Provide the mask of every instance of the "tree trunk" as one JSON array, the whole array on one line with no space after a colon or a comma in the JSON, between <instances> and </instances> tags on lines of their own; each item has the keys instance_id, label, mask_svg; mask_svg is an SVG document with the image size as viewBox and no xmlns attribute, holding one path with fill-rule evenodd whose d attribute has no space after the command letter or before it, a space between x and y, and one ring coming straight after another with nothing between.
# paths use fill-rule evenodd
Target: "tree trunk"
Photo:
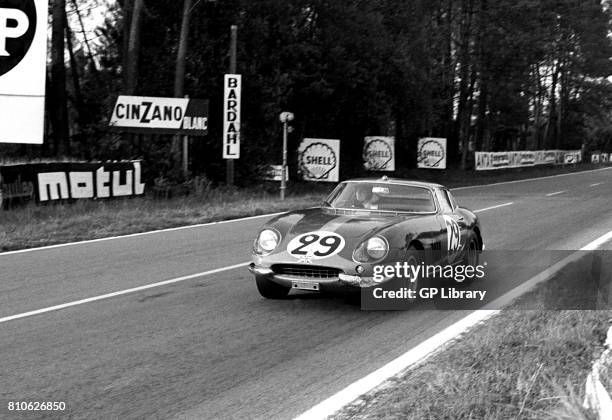
<instances>
[{"instance_id":1,"label":"tree trunk","mask_svg":"<svg viewBox=\"0 0 612 420\"><path fill-rule=\"evenodd\" d=\"M85 45L87 50L87 54L90 61L91 69L92 72L95 73L97 72L97 68L96 63L94 58L89 40L87 36L87 32L83 21L81 13L77 4L77 0L72 0L74 10L77 16L83 35Z\"/></svg>"},{"instance_id":2,"label":"tree trunk","mask_svg":"<svg viewBox=\"0 0 612 420\"><path fill-rule=\"evenodd\" d=\"M192 0L184 0L182 18L181 29L178 49L175 73L174 90L174 96L179 98L184 96L184 87L186 67L186 57L188 48L190 17L190 13L192 5ZM178 164L181 160L181 136L177 135L173 137L171 154L174 156L175 163Z\"/></svg>"},{"instance_id":3,"label":"tree trunk","mask_svg":"<svg viewBox=\"0 0 612 420\"><path fill-rule=\"evenodd\" d=\"M453 41L453 0L448 0L446 5L445 18L445 34L446 38L444 42L443 57L444 68L443 72L444 94L444 103L442 119L443 123L443 134L447 138L448 156L453 158L458 154L458 150L453 120L454 116L454 105L455 89L456 67L455 59L453 57L453 52L454 48Z\"/></svg>"},{"instance_id":4,"label":"tree trunk","mask_svg":"<svg viewBox=\"0 0 612 420\"><path fill-rule=\"evenodd\" d=\"M462 0L462 13L460 50L459 54L460 58L460 75L459 98L457 117L457 139L462 148L461 159L461 169L465 169L466 162L471 111L468 103L473 85L470 80L471 76L470 50L471 36L472 10L473 0Z\"/></svg>"},{"instance_id":5,"label":"tree trunk","mask_svg":"<svg viewBox=\"0 0 612 420\"><path fill-rule=\"evenodd\" d=\"M123 35L123 46L122 50L123 54L122 60L123 76L123 86L125 91L127 91L128 72L127 71L129 64L128 54L130 37L131 22L133 9L133 0L124 0L122 13L123 25L122 29Z\"/></svg>"},{"instance_id":6,"label":"tree trunk","mask_svg":"<svg viewBox=\"0 0 612 420\"><path fill-rule=\"evenodd\" d=\"M126 94L133 95L136 91L138 80L138 67L139 57L141 26L141 22L143 6L143 0L134 0L129 35L128 47L126 59Z\"/></svg>"},{"instance_id":7,"label":"tree trunk","mask_svg":"<svg viewBox=\"0 0 612 420\"><path fill-rule=\"evenodd\" d=\"M64 32L66 24L66 13L65 15L66 4L65 0L57 0L53 2L52 15L51 70L51 107L53 126L53 134L55 146L55 153L67 156L70 152L70 146L66 90L66 76L64 60L65 45L64 40Z\"/></svg>"},{"instance_id":8,"label":"tree trunk","mask_svg":"<svg viewBox=\"0 0 612 420\"><path fill-rule=\"evenodd\" d=\"M485 46L485 40L487 29L487 21L486 17L488 5L486 0L481 0L480 14L479 19L479 37L478 41L479 67L479 85L476 126L475 141L475 150L479 151L483 149L486 122L487 118L488 96L488 76L489 68L487 60L488 52Z\"/></svg>"},{"instance_id":9,"label":"tree trunk","mask_svg":"<svg viewBox=\"0 0 612 420\"><path fill-rule=\"evenodd\" d=\"M184 0L184 5L182 19L181 30L178 50L175 75L174 92L175 97L183 97L184 93L184 87L186 63L186 57L188 46L190 19L190 12L192 5L192 0Z\"/></svg>"},{"instance_id":10,"label":"tree trunk","mask_svg":"<svg viewBox=\"0 0 612 420\"><path fill-rule=\"evenodd\" d=\"M476 137L475 146L477 151L489 151L485 146L485 142L484 140L486 128L488 100L488 84L484 77L481 76L479 92L478 97L478 103L477 107L478 115L476 125Z\"/></svg>"},{"instance_id":11,"label":"tree trunk","mask_svg":"<svg viewBox=\"0 0 612 420\"><path fill-rule=\"evenodd\" d=\"M556 100L556 93L558 78L558 66L553 69L551 88L549 115L545 131L545 140L547 147L554 147L556 141L556 137L554 132L556 131L556 125L554 121L556 117L556 111L557 107Z\"/></svg>"},{"instance_id":12,"label":"tree trunk","mask_svg":"<svg viewBox=\"0 0 612 420\"><path fill-rule=\"evenodd\" d=\"M77 115L78 115L77 121L80 128L85 121L84 117L87 112L84 103L80 82L78 64L74 52L72 40L72 32L67 20L65 28L67 47L69 53L70 63L70 67L73 85Z\"/></svg>"},{"instance_id":13,"label":"tree trunk","mask_svg":"<svg viewBox=\"0 0 612 420\"><path fill-rule=\"evenodd\" d=\"M561 147L563 132L563 118L566 107L567 101L567 82L568 78L566 74L565 65L565 61L560 67L559 71L560 75L559 77L560 89L558 109L557 116L556 140L555 144L557 149L560 149Z\"/></svg>"},{"instance_id":14,"label":"tree trunk","mask_svg":"<svg viewBox=\"0 0 612 420\"><path fill-rule=\"evenodd\" d=\"M542 82L541 80L539 64L534 64L534 73L536 85L536 93L534 97L534 144L535 150L539 150L543 148L542 139L541 129L542 113L542 96L543 98L542 89Z\"/></svg>"}]
</instances>

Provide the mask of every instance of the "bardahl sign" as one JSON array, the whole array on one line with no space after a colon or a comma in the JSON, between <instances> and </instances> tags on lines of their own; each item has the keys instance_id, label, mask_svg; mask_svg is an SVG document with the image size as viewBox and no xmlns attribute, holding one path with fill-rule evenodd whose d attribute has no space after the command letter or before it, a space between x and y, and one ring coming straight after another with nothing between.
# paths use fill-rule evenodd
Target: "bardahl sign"
<instances>
[{"instance_id":1,"label":"bardahl sign","mask_svg":"<svg viewBox=\"0 0 612 420\"><path fill-rule=\"evenodd\" d=\"M183 98L148 97L132 96L119 96L115 105L110 122L110 127L121 131L164 134L174 134L196 136L205 136L208 132L208 118L209 104L208 100Z\"/></svg>"},{"instance_id":2,"label":"bardahl sign","mask_svg":"<svg viewBox=\"0 0 612 420\"><path fill-rule=\"evenodd\" d=\"M224 93L223 116L223 159L240 159L240 142L241 120L241 108L242 80L241 75L235 74L226 74L224 78Z\"/></svg>"},{"instance_id":3,"label":"bardahl sign","mask_svg":"<svg viewBox=\"0 0 612 420\"><path fill-rule=\"evenodd\" d=\"M47 22L48 0L0 0L0 143L43 144L47 45Z\"/></svg>"},{"instance_id":4,"label":"bardahl sign","mask_svg":"<svg viewBox=\"0 0 612 420\"><path fill-rule=\"evenodd\" d=\"M92 163L71 162L27 164L0 166L0 202L13 199L26 200L33 199L40 203L64 200L125 197L143 195L145 188L145 184L141 182L141 161L131 161L129 162Z\"/></svg>"},{"instance_id":5,"label":"bardahl sign","mask_svg":"<svg viewBox=\"0 0 612 420\"><path fill-rule=\"evenodd\" d=\"M340 140L332 139L321 139L305 138L300 145L298 149L298 167L303 179L308 181L331 182L338 182L339 178L340 152Z\"/></svg>"}]
</instances>

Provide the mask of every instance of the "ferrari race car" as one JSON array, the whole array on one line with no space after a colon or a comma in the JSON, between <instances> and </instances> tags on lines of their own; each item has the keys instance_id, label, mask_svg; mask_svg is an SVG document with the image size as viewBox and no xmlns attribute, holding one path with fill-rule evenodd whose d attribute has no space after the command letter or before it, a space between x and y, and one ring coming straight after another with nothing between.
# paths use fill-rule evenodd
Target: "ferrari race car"
<instances>
[{"instance_id":1,"label":"ferrari race car","mask_svg":"<svg viewBox=\"0 0 612 420\"><path fill-rule=\"evenodd\" d=\"M266 298L279 299L286 297L291 289L315 291L355 291L376 286L391 279L374 275L377 265L389 266L398 263L455 265L460 263L477 265L479 252L484 246L478 218L473 212L459 206L450 191L442 185L383 177L379 179L356 179L340 183L319 207L285 213L268 221L258 234L253 245L253 261L248 268L254 275L259 293ZM411 287L423 287L416 278Z\"/></svg>"}]
</instances>

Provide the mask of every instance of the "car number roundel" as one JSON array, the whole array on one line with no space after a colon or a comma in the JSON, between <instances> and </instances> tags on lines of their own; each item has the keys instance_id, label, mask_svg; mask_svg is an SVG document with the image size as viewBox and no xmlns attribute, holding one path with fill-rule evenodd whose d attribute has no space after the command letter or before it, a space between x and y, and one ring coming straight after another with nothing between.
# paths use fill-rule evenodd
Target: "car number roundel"
<instances>
[{"instance_id":1,"label":"car number roundel","mask_svg":"<svg viewBox=\"0 0 612 420\"><path fill-rule=\"evenodd\" d=\"M345 247L345 241L343 237L335 233L327 231L315 231L302 234L292 239L287 246L287 252L291 255L297 258L320 259L329 257L337 254Z\"/></svg>"}]
</instances>

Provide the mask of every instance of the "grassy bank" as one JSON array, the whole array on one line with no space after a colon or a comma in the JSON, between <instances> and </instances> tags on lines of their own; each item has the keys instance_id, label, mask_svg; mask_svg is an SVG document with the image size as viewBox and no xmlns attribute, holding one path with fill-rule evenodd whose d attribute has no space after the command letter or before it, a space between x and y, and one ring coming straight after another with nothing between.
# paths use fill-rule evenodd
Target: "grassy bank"
<instances>
[{"instance_id":1,"label":"grassy bank","mask_svg":"<svg viewBox=\"0 0 612 420\"><path fill-rule=\"evenodd\" d=\"M158 200L149 197L115 201L82 201L77 203L39 206L32 204L7 211L0 211L0 252L146 231L283 211L316 205L334 185L323 183L319 184L302 184L290 186L290 193L286 201L280 202L276 191L261 189L213 189L200 198L188 197ZM401 173L401 177L439 182L450 187L474 185L558 174L591 169L598 167L586 164L566 167L529 168L505 171L465 172L457 170L438 171L412 170Z\"/></svg>"},{"instance_id":2,"label":"grassy bank","mask_svg":"<svg viewBox=\"0 0 612 420\"><path fill-rule=\"evenodd\" d=\"M84 240L106 237L195 224L284 211L311 206L321 200L321 194L302 194L288 197L284 202L279 201L276 196L265 192L236 191L232 192L225 191L211 194L203 198L185 197L166 200L157 200L150 198L139 198L115 201L84 201L68 204L42 206L30 205L8 211L0 212L0 252Z\"/></svg>"},{"instance_id":3,"label":"grassy bank","mask_svg":"<svg viewBox=\"0 0 612 420\"><path fill-rule=\"evenodd\" d=\"M526 310L521 308L545 307L552 308L595 308L593 297L583 286L591 274L589 257L585 257L519 300L511 307L485 323L475 328L440 352L348 407L333 417L340 420L376 418L401 419L547 419L585 420L593 417L582 408L585 381L594 360L601 354L612 314L611 310ZM609 278L612 265L609 261L603 276Z\"/></svg>"}]
</instances>

